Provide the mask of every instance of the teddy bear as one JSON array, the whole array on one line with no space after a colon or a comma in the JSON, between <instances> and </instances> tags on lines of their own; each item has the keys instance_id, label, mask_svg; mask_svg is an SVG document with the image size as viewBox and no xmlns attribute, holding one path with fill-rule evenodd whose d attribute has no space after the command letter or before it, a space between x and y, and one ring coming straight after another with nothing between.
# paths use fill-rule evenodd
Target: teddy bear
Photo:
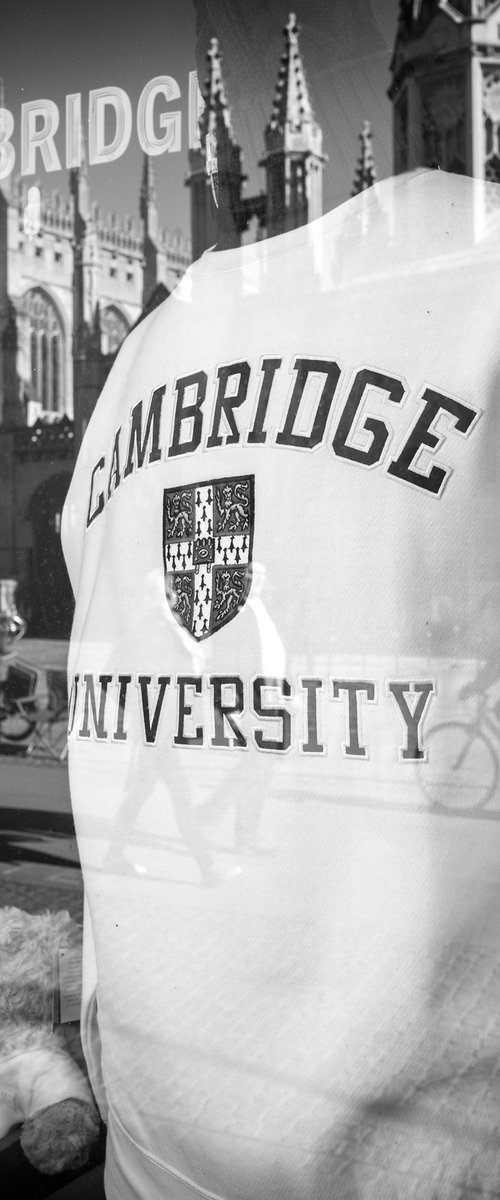
<instances>
[{"instance_id":1,"label":"teddy bear","mask_svg":"<svg viewBox=\"0 0 500 1200\"><path fill-rule=\"evenodd\" d=\"M13 907L0 908L0 1139L15 1125L22 1124L20 1139L22 1149L32 1166L42 1173L50 1175L79 1169L86 1165L98 1143L101 1131L100 1119L87 1078L67 1048L67 1041L61 1029L53 1028L54 958L59 950L75 944L79 930L67 911L30 914Z\"/></svg>"}]
</instances>

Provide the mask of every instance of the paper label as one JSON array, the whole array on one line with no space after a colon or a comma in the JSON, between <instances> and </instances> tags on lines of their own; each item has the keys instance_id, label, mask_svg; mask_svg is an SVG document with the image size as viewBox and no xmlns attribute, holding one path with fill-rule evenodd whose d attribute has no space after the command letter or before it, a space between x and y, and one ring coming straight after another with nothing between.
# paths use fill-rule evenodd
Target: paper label
<instances>
[{"instance_id":1,"label":"paper label","mask_svg":"<svg viewBox=\"0 0 500 1200\"><path fill-rule=\"evenodd\" d=\"M80 1020L82 988L82 950L81 945L65 949L59 949L55 957L54 966L54 1003L53 1020L54 1024L63 1024Z\"/></svg>"}]
</instances>

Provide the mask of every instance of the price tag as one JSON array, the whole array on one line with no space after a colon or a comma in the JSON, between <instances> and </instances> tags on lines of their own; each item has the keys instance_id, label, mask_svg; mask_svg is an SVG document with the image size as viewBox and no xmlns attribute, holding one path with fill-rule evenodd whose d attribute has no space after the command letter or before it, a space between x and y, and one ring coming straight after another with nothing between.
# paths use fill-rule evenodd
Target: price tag
<instances>
[{"instance_id":1,"label":"price tag","mask_svg":"<svg viewBox=\"0 0 500 1200\"><path fill-rule=\"evenodd\" d=\"M218 208L218 198L219 194L218 183L218 169L217 146L216 138L214 133L208 132L206 138L206 161L207 173L210 179L213 197L216 205Z\"/></svg>"},{"instance_id":2,"label":"price tag","mask_svg":"<svg viewBox=\"0 0 500 1200\"><path fill-rule=\"evenodd\" d=\"M54 1025L80 1021L82 988L82 946L78 946L65 949L59 949L54 959L54 990L53 1021Z\"/></svg>"}]
</instances>

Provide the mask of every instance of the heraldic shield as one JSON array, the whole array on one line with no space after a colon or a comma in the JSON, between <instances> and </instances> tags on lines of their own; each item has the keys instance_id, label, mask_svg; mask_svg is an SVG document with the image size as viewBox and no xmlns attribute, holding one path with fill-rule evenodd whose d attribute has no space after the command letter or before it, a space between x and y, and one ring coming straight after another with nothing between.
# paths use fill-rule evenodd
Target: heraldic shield
<instances>
[{"instance_id":1,"label":"heraldic shield","mask_svg":"<svg viewBox=\"0 0 500 1200\"><path fill-rule=\"evenodd\" d=\"M254 522L254 475L249 475L206 481L183 487L164 489L163 537L166 595L174 616L198 642L207 638L233 619L246 601L250 588Z\"/></svg>"}]
</instances>

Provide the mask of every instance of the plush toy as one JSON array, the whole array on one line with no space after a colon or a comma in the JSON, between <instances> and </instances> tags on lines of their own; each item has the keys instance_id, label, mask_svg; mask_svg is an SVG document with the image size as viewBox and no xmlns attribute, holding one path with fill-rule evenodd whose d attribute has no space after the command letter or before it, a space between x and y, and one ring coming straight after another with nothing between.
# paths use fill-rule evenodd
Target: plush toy
<instances>
[{"instance_id":1,"label":"plush toy","mask_svg":"<svg viewBox=\"0 0 500 1200\"><path fill-rule=\"evenodd\" d=\"M67 912L48 912L32 915L12 907L0 908L0 1138L14 1126L22 1123L20 1139L22 1148L29 1161L38 1171L47 1174L79 1169L87 1163L99 1139L100 1121L88 1081L68 1049L64 1035L60 1029L53 1029L54 957L60 949L75 945L78 929Z\"/></svg>"}]
</instances>

